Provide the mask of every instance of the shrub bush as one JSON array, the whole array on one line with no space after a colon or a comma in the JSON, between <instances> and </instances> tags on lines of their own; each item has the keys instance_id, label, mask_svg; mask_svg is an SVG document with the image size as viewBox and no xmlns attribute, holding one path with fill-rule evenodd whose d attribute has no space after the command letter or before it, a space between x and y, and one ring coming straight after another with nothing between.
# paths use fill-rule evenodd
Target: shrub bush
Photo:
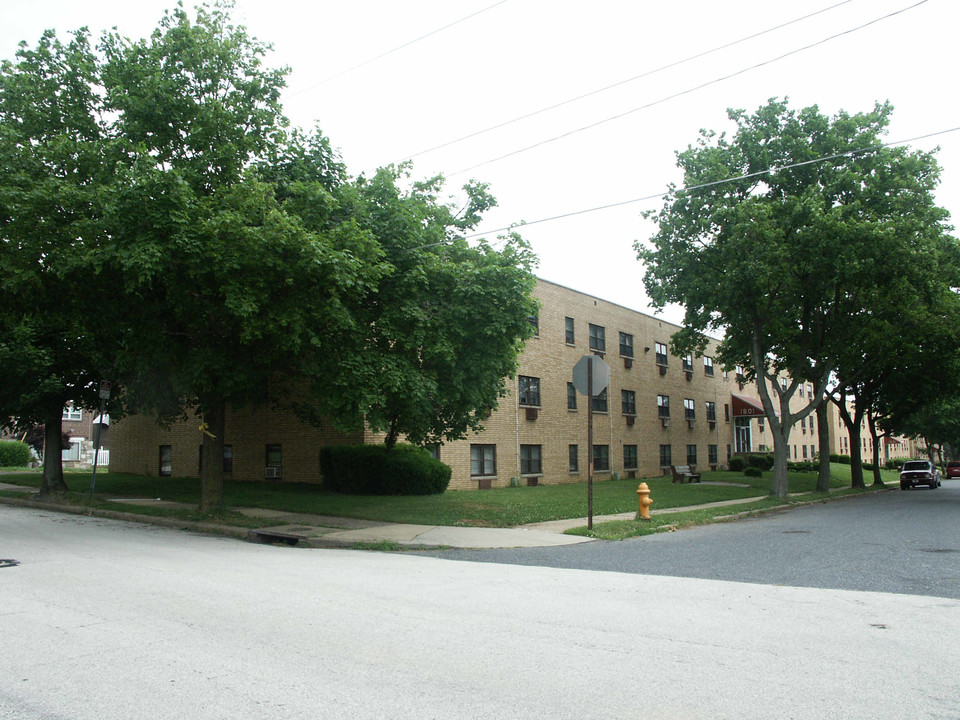
<instances>
[{"instance_id":1,"label":"shrub bush","mask_svg":"<svg viewBox=\"0 0 960 720\"><path fill-rule=\"evenodd\" d=\"M730 471L738 472L742 472L746 466L746 462L743 457L739 456L735 456L730 459L728 464Z\"/></svg>"},{"instance_id":2,"label":"shrub bush","mask_svg":"<svg viewBox=\"0 0 960 720\"><path fill-rule=\"evenodd\" d=\"M438 494L445 491L451 478L451 468L433 457L424 449L410 445L397 444L389 453L384 446L365 445L323 447L320 452L320 465L323 476L322 488L335 493L359 495L419 495Z\"/></svg>"},{"instance_id":3,"label":"shrub bush","mask_svg":"<svg viewBox=\"0 0 960 720\"><path fill-rule=\"evenodd\" d=\"M747 464L752 467L756 467L762 470L772 470L774 463L774 456L771 454L752 454L747 456Z\"/></svg>"},{"instance_id":4,"label":"shrub bush","mask_svg":"<svg viewBox=\"0 0 960 720\"><path fill-rule=\"evenodd\" d=\"M788 462L788 471L797 472L810 472L817 471L818 467L815 463L808 461L803 461L801 462Z\"/></svg>"},{"instance_id":5,"label":"shrub bush","mask_svg":"<svg viewBox=\"0 0 960 720\"><path fill-rule=\"evenodd\" d=\"M850 456L846 455L830 454L830 461L835 463L844 464L848 465L851 464L851 460Z\"/></svg>"},{"instance_id":6,"label":"shrub bush","mask_svg":"<svg viewBox=\"0 0 960 720\"><path fill-rule=\"evenodd\" d=\"M875 468L873 463L864 463L866 462L862 463L862 469L865 470L871 471Z\"/></svg>"},{"instance_id":7,"label":"shrub bush","mask_svg":"<svg viewBox=\"0 0 960 720\"><path fill-rule=\"evenodd\" d=\"M744 475L750 477L762 477L762 471L759 467L751 465L743 470Z\"/></svg>"},{"instance_id":8,"label":"shrub bush","mask_svg":"<svg viewBox=\"0 0 960 720\"><path fill-rule=\"evenodd\" d=\"M32 458L29 445L23 442L17 441L0 441L0 467L28 467Z\"/></svg>"}]
</instances>

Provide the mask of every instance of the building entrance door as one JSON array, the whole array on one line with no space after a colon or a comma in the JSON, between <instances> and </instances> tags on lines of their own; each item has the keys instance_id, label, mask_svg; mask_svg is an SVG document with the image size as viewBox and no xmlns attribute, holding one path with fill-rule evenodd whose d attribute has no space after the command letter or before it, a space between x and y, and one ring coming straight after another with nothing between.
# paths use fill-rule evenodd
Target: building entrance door
<instances>
[{"instance_id":1,"label":"building entrance door","mask_svg":"<svg viewBox=\"0 0 960 720\"><path fill-rule=\"evenodd\" d=\"M752 435L750 422L750 418L735 418L735 453L748 453L752 452Z\"/></svg>"}]
</instances>

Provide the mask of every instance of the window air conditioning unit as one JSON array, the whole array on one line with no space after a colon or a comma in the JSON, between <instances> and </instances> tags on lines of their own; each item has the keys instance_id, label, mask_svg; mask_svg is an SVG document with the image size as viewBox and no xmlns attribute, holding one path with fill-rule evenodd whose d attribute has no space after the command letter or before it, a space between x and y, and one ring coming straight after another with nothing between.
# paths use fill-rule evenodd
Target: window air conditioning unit
<instances>
[{"instance_id":1,"label":"window air conditioning unit","mask_svg":"<svg viewBox=\"0 0 960 720\"><path fill-rule=\"evenodd\" d=\"M688 427L692 430L695 426L695 420L691 419L687 419Z\"/></svg>"},{"instance_id":2,"label":"window air conditioning unit","mask_svg":"<svg viewBox=\"0 0 960 720\"><path fill-rule=\"evenodd\" d=\"M691 371L686 371L686 380L688 381L692 381L693 376L693 372Z\"/></svg>"},{"instance_id":3,"label":"window air conditioning unit","mask_svg":"<svg viewBox=\"0 0 960 720\"><path fill-rule=\"evenodd\" d=\"M265 473L265 479L271 479L275 480L281 478L281 469L277 467L267 467Z\"/></svg>"},{"instance_id":4,"label":"window air conditioning unit","mask_svg":"<svg viewBox=\"0 0 960 720\"><path fill-rule=\"evenodd\" d=\"M635 422L635 417L633 416L625 416L626 418L626 425L629 426L633 426Z\"/></svg>"},{"instance_id":5,"label":"window air conditioning unit","mask_svg":"<svg viewBox=\"0 0 960 720\"><path fill-rule=\"evenodd\" d=\"M710 421L709 424L709 428L710 430L714 430L716 425L716 422L714 421Z\"/></svg>"},{"instance_id":6,"label":"window air conditioning unit","mask_svg":"<svg viewBox=\"0 0 960 720\"><path fill-rule=\"evenodd\" d=\"M632 358L624 358L624 365L625 369L630 369L632 366L633 362Z\"/></svg>"},{"instance_id":7,"label":"window air conditioning unit","mask_svg":"<svg viewBox=\"0 0 960 720\"><path fill-rule=\"evenodd\" d=\"M669 418L663 417L665 418L661 418L661 423L664 428L670 427L669 426L670 422Z\"/></svg>"},{"instance_id":8,"label":"window air conditioning unit","mask_svg":"<svg viewBox=\"0 0 960 720\"><path fill-rule=\"evenodd\" d=\"M531 421L535 421L538 417L538 409L536 408L529 407L525 409L526 416L526 420Z\"/></svg>"},{"instance_id":9,"label":"window air conditioning unit","mask_svg":"<svg viewBox=\"0 0 960 720\"><path fill-rule=\"evenodd\" d=\"M667 371L667 366L663 365L659 365L659 374L662 376L666 375Z\"/></svg>"}]
</instances>

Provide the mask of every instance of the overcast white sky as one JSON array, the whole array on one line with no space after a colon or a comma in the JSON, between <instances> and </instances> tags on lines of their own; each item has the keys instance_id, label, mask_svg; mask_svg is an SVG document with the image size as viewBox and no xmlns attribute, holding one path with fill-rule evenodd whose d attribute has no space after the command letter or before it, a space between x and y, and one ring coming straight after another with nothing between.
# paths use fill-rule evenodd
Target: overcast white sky
<instances>
[{"instance_id":1,"label":"overcast white sky","mask_svg":"<svg viewBox=\"0 0 960 720\"><path fill-rule=\"evenodd\" d=\"M730 130L727 107L755 110L770 98L788 96L794 108L815 104L825 113L868 111L875 101L889 100L896 107L887 140L903 140L960 127L956 75L960 65L960 4L953 0L792 0L676 0L654 3L641 0L440 0L236 1L235 18L257 37L274 44L271 64L291 66L284 106L293 124L308 127L317 124L339 149L352 175L414 156L414 177L446 174L452 192L470 177L489 183L500 204L479 229L489 230L662 193L670 182L681 182L673 154L696 140L699 129ZM649 238L654 228L639 213L662 205L658 199L531 225L521 230L540 257L540 277L649 313L633 242ZM0 57L12 58L19 40L33 44L46 27L63 33L86 24L96 34L113 25L130 38L149 34L171 0L0 0ZM960 131L910 143L920 150L941 146L942 184L937 200L955 216L960 212ZM645 73L651 74L581 100L429 153L421 151ZM655 70L820 11L815 16L659 72ZM475 13L479 14L358 68L353 67ZM660 315L677 322L683 314L669 309ZM567 133L634 110L583 132ZM542 142L537 148L499 158Z\"/></svg>"}]
</instances>

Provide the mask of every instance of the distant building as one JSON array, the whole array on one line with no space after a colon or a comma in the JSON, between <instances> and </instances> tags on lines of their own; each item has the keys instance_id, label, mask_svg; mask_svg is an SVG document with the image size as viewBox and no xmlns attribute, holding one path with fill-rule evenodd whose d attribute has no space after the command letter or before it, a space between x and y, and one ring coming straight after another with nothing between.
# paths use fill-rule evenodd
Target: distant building
<instances>
[{"instance_id":1,"label":"distant building","mask_svg":"<svg viewBox=\"0 0 960 720\"><path fill-rule=\"evenodd\" d=\"M670 337L681 327L653 317L540 279L534 292L543 307L534 322L539 332L527 342L512 389L489 418L482 432L432 449L452 470L451 489L500 487L512 484L551 484L584 480L587 473L587 399L572 387L572 369L584 354L599 354L611 368L609 388L594 400L593 467L598 480L613 476L648 477L669 473L669 465L692 465L702 470L724 468L735 453L772 451L773 443L756 387L736 371L726 372L713 362L717 342L710 341L704 358L676 357L669 352ZM227 414L224 469L237 480L280 479L319 483L319 449L332 443L382 442L383 436L364 431L349 435L317 429L269 409L251 409ZM180 423L165 431L148 417L134 416L118 422L112 432L111 470L150 475L198 475L202 435L198 421ZM790 437L790 460L812 460L819 451L814 415L794 427ZM806 384L794 402L799 406L807 403L814 386Z\"/></svg>"}]
</instances>

